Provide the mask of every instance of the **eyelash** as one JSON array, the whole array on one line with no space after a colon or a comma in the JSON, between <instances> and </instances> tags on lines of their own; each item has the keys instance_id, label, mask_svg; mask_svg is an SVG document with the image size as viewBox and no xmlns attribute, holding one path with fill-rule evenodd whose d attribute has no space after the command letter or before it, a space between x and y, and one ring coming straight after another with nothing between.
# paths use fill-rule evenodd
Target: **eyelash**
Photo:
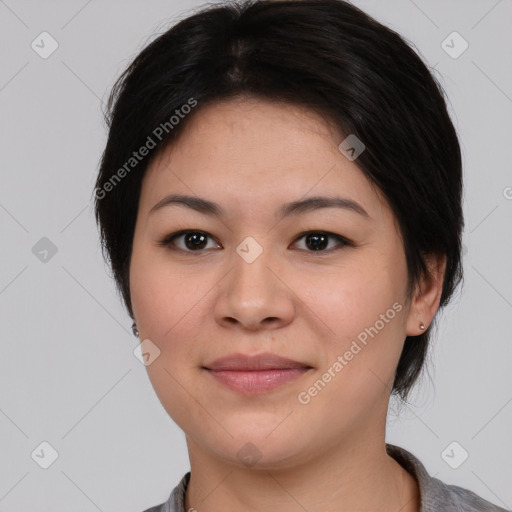
<instances>
[{"instance_id":1,"label":"eyelash","mask_svg":"<svg viewBox=\"0 0 512 512\"><path fill-rule=\"evenodd\" d=\"M296 238L294 242L295 243L310 234L318 234L326 236L329 238L333 238L342 243L341 247L337 247L329 249L315 251L311 250L301 249L309 253L323 255L332 253L345 247L349 247L353 246L353 243L347 239L341 236L331 232L310 230L300 233ZM182 231L175 232L168 235L158 242L158 245L168 248L170 250L185 253L193 254L197 253L199 254L208 249L202 249L194 250L178 248L173 245L175 239L186 234L196 233L204 235L210 238L214 238L207 233L199 230L180 230Z\"/></svg>"}]
</instances>

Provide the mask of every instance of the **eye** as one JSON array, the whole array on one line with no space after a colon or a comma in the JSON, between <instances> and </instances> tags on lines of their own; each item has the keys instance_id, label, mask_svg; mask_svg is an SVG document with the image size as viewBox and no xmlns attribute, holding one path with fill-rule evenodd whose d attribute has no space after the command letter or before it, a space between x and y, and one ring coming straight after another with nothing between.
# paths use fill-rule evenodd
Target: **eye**
<instances>
[{"instance_id":1,"label":"eye","mask_svg":"<svg viewBox=\"0 0 512 512\"><path fill-rule=\"evenodd\" d=\"M295 241L304 239L308 252L330 252L342 247L337 247L326 249L329 244L329 239L338 241L337 245L348 246L353 245L348 240L341 236L333 233L318 231L309 231L301 234Z\"/></svg>"},{"instance_id":2,"label":"eye","mask_svg":"<svg viewBox=\"0 0 512 512\"><path fill-rule=\"evenodd\" d=\"M169 246L173 250L180 250L186 252L197 252L206 248L206 241L209 236L208 234L200 231L188 230L183 230L178 232L168 235L162 240L158 242L158 245L163 246ZM175 248L176 243L174 241L178 239L183 239L185 246Z\"/></svg>"},{"instance_id":3,"label":"eye","mask_svg":"<svg viewBox=\"0 0 512 512\"><path fill-rule=\"evenodd\" d=\"M207 248L208 239L210 235L204 232L195 230L183 230L168 235L157 244L160 246L168 247L172 250L176 250L184 252L199 252ZM344 246L352 246L353 244L345 238L337 234L321 231L310 231L299 234L294 243L304 238L306 249L299 249L309 252L330 252L338 249ZM337 246L326 249L329 245L329 239L337 241ZM176 240L182 240L184 245L177 245Z\"/></svg>"}]
</instances>

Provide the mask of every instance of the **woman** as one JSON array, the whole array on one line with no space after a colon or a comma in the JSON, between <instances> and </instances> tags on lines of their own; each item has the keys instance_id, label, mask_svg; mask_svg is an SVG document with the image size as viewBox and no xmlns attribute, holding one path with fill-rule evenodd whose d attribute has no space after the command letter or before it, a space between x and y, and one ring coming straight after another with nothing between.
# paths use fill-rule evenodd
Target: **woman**
<instances>
[{"instance_id":1,"label":"woman","mask_svg":"<svg viewBox=\"0 0 512 512\"><path fill-rule=\"evenodd\" d=\"M431 330L438 309L446 305L461 280L462 170L458 138L448 115L442 89L416 54L400 36L342 0L246 1L207 7L177 24L145 48L119 79L109 99L109 135L96 185L96 213L106 254L140 342L150 380L166 412L185 432L191 467L165 503L145 511L289 510L328 511L504 511L472 492L432 478L418 459L402 448L385 443L386 416L391 393L405 400L423 368Z\"/></svg>"}]
</instances>

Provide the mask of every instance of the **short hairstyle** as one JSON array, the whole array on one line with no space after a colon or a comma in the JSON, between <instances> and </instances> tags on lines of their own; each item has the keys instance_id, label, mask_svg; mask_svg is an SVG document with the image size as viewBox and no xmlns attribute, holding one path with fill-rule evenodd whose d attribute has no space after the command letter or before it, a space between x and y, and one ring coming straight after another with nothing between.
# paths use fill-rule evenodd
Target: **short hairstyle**
<instances>
[{"instance_id":1,"label":"short hairstyle","mask_svg":"<svg viewBox=\"0 0 512 512\"><path fill-rule=\"evenodd\" d=\"M425 256L445 253L447 262L439 307L446 305L463 277L461 258L461 233L463 228L461 152L456 132L448 114L442 87L406 39L344 0L240 0L206 6L177 23L146 46L113 85L104 114L109 131L95 186L95 213L100 232L103 254L110 264L118 290L132 319L133 315L130 296L129 269L142 180L148 166L157 153L177 139L189 120L205 105L233 98L255 98L294 105L317 113L337 128L342 140L351 134L364 143L365 149L354 162L376 190L381 192L392 210L403 241L408 271L408 300L420 277L430 275ZM391 390L405 401L424 366L432 325L422 334L406 338ZM147 147L146 157L134 157L133 151Z\"/></svg>"}]
</instances>

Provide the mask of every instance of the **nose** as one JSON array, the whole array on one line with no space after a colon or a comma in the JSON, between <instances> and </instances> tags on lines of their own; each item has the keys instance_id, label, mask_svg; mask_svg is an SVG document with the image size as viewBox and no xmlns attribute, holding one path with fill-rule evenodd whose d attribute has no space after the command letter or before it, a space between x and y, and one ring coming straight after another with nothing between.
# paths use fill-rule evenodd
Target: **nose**
<instances>
[{"instance_id":1,"label":"nose","mask_svg":"<svg viewBox=\"0 0 512 512\"><path fill-rule=\"evenodd\" d=\"M232 259L232 268L220 283L214 311L216 321L224 327L236 327L244 331L251 331L265 329L274 329L284 327L292 321L295 311L294 293L287 282L283 272L269 251L264 251L254 261L249 262L236 253Z\"/></svg>"}]
</instances>

